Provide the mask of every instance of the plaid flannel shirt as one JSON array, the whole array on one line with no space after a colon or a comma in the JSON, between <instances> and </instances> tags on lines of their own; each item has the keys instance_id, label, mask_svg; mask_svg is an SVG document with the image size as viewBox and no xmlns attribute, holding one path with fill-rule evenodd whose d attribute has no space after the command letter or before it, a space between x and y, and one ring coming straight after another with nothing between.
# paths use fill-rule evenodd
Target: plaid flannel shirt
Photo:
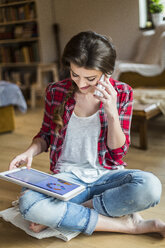
<instances>
[{"instance_id":1,"label":"plaid flannel shirt","mask_svg":"<svg viewBox=\"0 0 165 248\"><path fill-rule=\"evenodd\" d=\"M116 149L110 149L107 145L107 131L108 127L106 115L104 109L102 102L100 103L99 112L100 119L101 125L101 129L98 141L98 157L100 165L107 169L115 169L119 166L122 165L126 166L126 164L122 159L126 153L129 147L130 141L130 130L132 114L132 108L133 94L132 90L130 86L124 83L116 81L110 77L110 82L117 92L117 105L120 123L126 138L125 144L123 146ZM74 109L75 103L74 96L69 99L65 105L64 113L63 117L64 127L60 130L60 134L58 137L55 133L55 124L53 121L53 116L54 108L59 105L63 101L68 90L72 83L70 79L67 79L60 82L54 83L49 84L46 90L45 105L45 109L44 116L42 124L40 131L34 138L41 137L46 141L47 145L47 151L50 146L50 169L54 174L59 172L56 168L56 164L59 157L61 153L64 140L67 128L68 123Z\"/></svg>"}]
</instances>

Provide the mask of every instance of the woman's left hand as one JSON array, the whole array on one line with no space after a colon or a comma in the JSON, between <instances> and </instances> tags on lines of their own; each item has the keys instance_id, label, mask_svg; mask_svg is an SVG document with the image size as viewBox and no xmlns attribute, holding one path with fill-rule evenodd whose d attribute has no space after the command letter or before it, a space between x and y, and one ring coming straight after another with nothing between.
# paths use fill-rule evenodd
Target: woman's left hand
<instances>
[{"instance_id":1,"label":"woman's left hand","mask_svg":"<svg viewBox=\"0 0 165 248\"><path fill-rule=\"evenodd\" d=\"M104 106L104 109L106 113L108 118L114 117L114 115L118 115L117 104L117 93L116 91L109 81L109 79L106 75L104 78L104 82L100 81L99 82L104 88L105 89L100 88L96 86L95 85L96 90L100 91L102 94L102 96L93 95L96 97L96 98L103 102Z\"/></svg>"}]
</instances>

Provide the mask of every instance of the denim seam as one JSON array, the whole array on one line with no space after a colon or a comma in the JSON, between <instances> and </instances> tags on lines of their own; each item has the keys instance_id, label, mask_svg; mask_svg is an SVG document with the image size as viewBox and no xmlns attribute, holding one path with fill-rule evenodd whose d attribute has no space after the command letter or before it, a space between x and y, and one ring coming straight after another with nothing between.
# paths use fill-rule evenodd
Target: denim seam
<instances>
[{"instance_id":1,"label":"denim seam","mask_svg":"<svg viewBox=\"0 0 165 248\"><path fill-rule=\"evenodd\" d=\"M122 176L119 178L112 181L114 182L115 182L123 180L126 178L128 177L126 176L130 175L132 178L132 173L130 172L129 174ZM110 183L111 181L105 181L99 184L95 184L95 186L100 186L104 184L105 185ZM118 187L118 186L117 185L117 187Z\"/></svg>"},{"instance_id":2,"label":"denim seam","mask_svg":"<svg viewBox=\"0 0 165 248\"><path fill-rule=\"evenodd\" d=\"M67 213L68 207L68 203L66 203L66 206L65 213L57 225L57 227L61 227L60 226L65 217Z\"/></svg>"},{"instance_id":3,"label":"denim seam","mask_svg":"<svg viewBox=\"0 0 165 248\"><path fill-rule=\"evenodd\" d=\"M87 187L87 189L88 193L87 191L88 195L88 199L94 198L93 197L93 193L92 195L91 190L92 186L91 186Z\"/></svg>"},{"instance_id":4,"label":"denim seam","mask_svg":"<svg viewBox=\"0 0 165 248\"><path fill-rule=\"evenodd\" d=\"M105 206L103 199L103 194L101 194L100 199L101 205L105 213L109 216L110 216Z\"/></svg>"},{"instance_id":5,"label":"denim seam","mask_svg":"<svg viewBox=\"0 0 165 248\"><path fill-rule=\"evenodd\" d=\"M46 200L44 199L37 201L33 203L33 204L29 206L30 207L25 210L25 212L24 210L22 214L25 219L26 217L26 216L30 209L39 202L44 201L42 200Z\"/></svg>"},{"instance_id":6,"label":"denim seam","mask_svg":"<svg viewBox=\"0 0 165 248\"><path fill-rule=\"evenodd\" d=\"M88 219L85 226L84 227L82 231L84 233L87 228L88 225L90 220L90 212L91 210L87 208L88 212Z\"/></svg>"},{"instance_id":7,"label":"denim seam","mask_svg":"<svg viewBox=\"0 0 165 248\"><path fill-rule=\"evenodd\" d=\"M87 235L91 235L93 233L97 223L98 219L98 213L93 209L89 209L89 215L90 215L87 223L83 231L83 233ZM95 215L96 218L95 221L91 221L91 217L92 219Z\"/></svg>"},{"instance_id":8,"label":"denim seam","mask_svg":"<svg viewBox=\"0 0 165 248\"><path fill-rule=\"evenodd\" d=\"M91 186L87 186L86 189L87 187L87 195L88 199L91 199L92 195L91 197Z\"/></svg>"},{"instance_id":9,"label":"denim seam","mask_svg":"<svg viewBox=\"0 0 165 248\"><path fill-rule=\"evenodd\" d=\"M80 232L85 232L86 228L87 229L89 222L90 218L90 214L91 210L90 209L86 209L88 210L88 215L89 217L82 231ZM68 207L68 203L66 209L64 216L63 214L63 217L60 221L57 226L59 228L65 217L67 213Z\"/></svg>"}]
</instances>

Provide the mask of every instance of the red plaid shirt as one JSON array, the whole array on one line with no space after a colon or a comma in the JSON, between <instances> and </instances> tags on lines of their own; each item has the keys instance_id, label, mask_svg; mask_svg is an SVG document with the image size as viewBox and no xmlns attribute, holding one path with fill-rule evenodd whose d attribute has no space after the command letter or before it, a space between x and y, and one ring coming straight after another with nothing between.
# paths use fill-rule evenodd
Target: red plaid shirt
<instances>
[{"instance_id":1,"label":"red plaid shirt","mask_svg":"<svg viewBox=\"0 0 165 248\"><path fill-rule=\"evenodd\" d=\"M109 149L107 145L107 128L108 128L106 116L102 102L101 101L99 111L101 126L101 130L98 141L98 154L99 162L104 168L111 169L116 169L117 166L124 165L125 167L126 163L122 159L126 153L128 149L130 142L130 131L132 112L132 105L133 95L131 87L124 83L116 81L111 78L110 82L113 86L117 92L117 105L119 116L121 126L126 138L125 144L121 147L116 149ZM50 148L50 170L54 173L58 173L56 166L57 161L61 153L64 140L67 128L68 123L74 109L75 103L74 97L69 99L65 105L65 108L63 118L64 126L60 131L60 135L58 136L55 135L55 125L53 121L53 112L55 107L61 104L64 99L67 92L72 82L68 79L55 83L50 83L46 90L45 105L45 109L43 121L40 131L34 138L40 137L44 139L47 144L47 148L51 147Z\"/></svg>"}]
</instances>

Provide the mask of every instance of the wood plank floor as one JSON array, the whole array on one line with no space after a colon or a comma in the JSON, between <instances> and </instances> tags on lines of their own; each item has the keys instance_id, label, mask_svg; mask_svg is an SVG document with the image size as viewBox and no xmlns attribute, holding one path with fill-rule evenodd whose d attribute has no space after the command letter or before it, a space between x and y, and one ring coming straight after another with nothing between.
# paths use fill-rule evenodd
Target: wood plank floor
<instances>
[{"instance_id":1,"label":"wood plank floor","mask_svg":"<svg viewBox=\"0 0 165 248\"><path fill-rule=\"evenodd\" d=\"M29 236L21 230L6 222L0 219L0 247L5 248L11 247L14 248L62 248L68 247L77 248L82 248L86 247L91 248L98 248L102 247L107 248L113 247L118 248L149 248L153 247L154 248L165 247L165 240L155 234L143 235L130 235L111 233L95 233L89 237L82 234L67 243L56 238L51 238L39 240ZM144 218L162 218L165 222L165 117L161 117L149 122L149 149L146 151L141 150L136 147L138 144L138 135L136 132L132 133L132 145L125 159L128 164L128 168L137 168L155 173L160 179L163 185L163 192L161 201L159 205L141 213ZM24 151L31 141L31 139L39 129L43 114L42 109L38 108L39 109L27 111L29 112L24 115L16 112L16 128L14 132L0 135L0 171L7 170L9 162L14 156ZM16 199L19 194L20 187L0 180L0 211L11 206L11 202ZM48 153L44 153L34 159L33 167L48 172L49 170L49 162Z\"/></svg>"}]
</instances>

